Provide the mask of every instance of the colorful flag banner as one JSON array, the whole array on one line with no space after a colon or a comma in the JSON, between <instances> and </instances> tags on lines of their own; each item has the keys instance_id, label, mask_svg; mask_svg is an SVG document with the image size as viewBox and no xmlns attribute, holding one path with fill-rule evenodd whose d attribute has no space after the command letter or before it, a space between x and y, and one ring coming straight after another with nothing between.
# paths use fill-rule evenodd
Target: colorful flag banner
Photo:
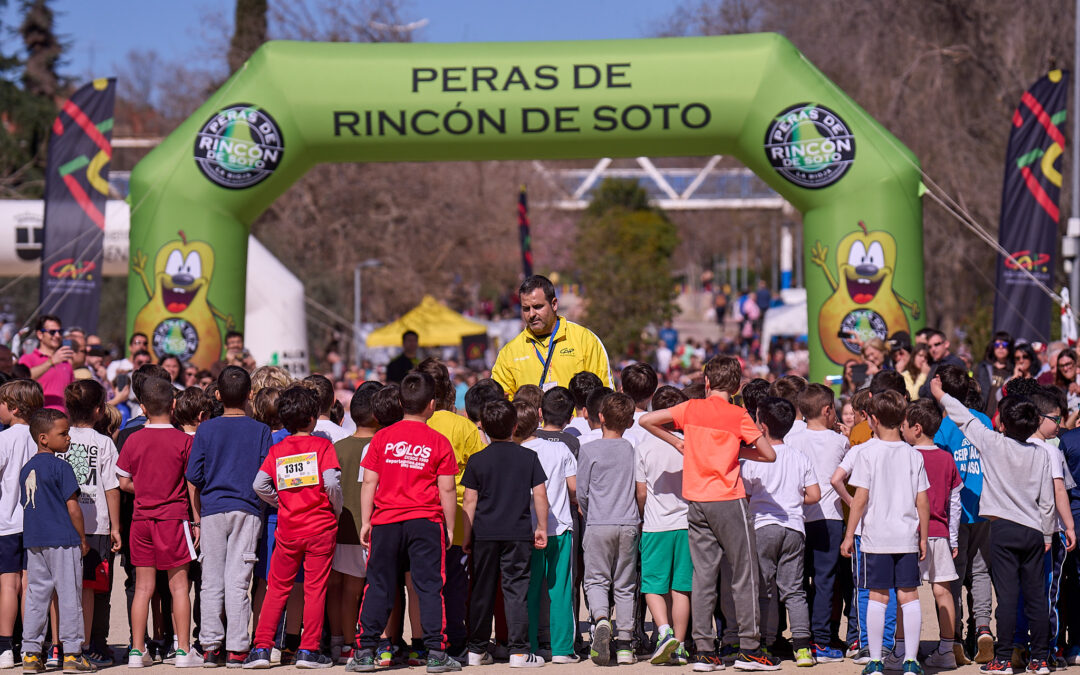
<instances>
[{"instance_id":1,"label":"colorful flag banner","mask_svg":"<svg viewBox=\"0 0 1080 675\"><path fill-rule=\"evenodd\" d=\"M524 278L530 278L533 274L533 262L531 244L530 222L528 216L527 198L525 185L521 185L518 202L518 215L519 235L522 259Z\"/></svg>"}]
</instances>

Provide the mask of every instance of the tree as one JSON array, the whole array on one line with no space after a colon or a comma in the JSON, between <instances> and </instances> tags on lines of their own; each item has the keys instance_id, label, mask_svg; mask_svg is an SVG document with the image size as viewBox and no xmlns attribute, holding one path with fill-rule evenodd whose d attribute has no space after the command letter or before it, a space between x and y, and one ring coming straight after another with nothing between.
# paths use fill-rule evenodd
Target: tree
<instances>
[{"instance_id":1,"label":"tree","mask_svg":"<svg viewBox=\"0 0 1080 675\"><path fill-rule=\"evenodd\" d=\"M677 228L661 210L649 206L647 193L633 180L608 179L601 184L579 225L575 257L586 300L585 322L602 339L610 352L620 354L637 341L646 327L671 318L674 312L675 289L671 272L671 257L680 243Z\"/></svg>"},{"instance_id":2,"label":"tree","mask_svg":"<svg viewBox=\"0 0 1080 675\"><path fill-rule=\"evenodd\" d=\"M54 31L54 16L46 0L23 0L24 19L19 29L27 52L23 81L26 92L31 95L52 98L60 94L60 81L56 71L63 48Z\"/></svg>"},{"instance_id":3,"label":"tree","mask_svg":"<svg viewBox=\"0 0 1080 675\"><path fill-rule=\"evenodd\" d=\"M235 26L228 54L228 64L230 73L237 71L267 38L267 0L236 0Z\"/></svg>"}]
</instances>

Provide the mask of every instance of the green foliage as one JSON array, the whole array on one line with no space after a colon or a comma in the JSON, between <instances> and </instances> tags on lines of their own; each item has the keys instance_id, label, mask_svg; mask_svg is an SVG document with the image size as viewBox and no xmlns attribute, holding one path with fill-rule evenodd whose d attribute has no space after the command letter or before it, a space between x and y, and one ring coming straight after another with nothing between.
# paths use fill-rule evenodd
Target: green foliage
<instances>
[{"instance_id":1,"label":"green foliage","mask_svg":"<svg viewBox=\"0 0 1080 675\"><path fill-rule=\"evenodd\" d=\"M600 336L611 353L621 354L640 339L643 330L649 325L671 318L674 312L675 287L672 280L671 257L679 244L678 230L662 211L649 206L647 193L633 180L608 179L600 186L579 225L575 259L586 294L586 325Z\"/></svg>"}]
</instances>

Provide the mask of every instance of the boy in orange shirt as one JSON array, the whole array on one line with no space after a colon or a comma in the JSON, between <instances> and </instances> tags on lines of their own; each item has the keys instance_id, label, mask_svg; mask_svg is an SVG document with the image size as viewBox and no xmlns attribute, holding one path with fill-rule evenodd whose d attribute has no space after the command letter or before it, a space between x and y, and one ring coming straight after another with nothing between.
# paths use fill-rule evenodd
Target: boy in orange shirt
<instances>
[{"instance_id":1,"label":"boy in orange shirt","mask_svg":"<svg viewBox=\"0 0 1080 675\"><path fill-rule=\"evenodd\" d=\"M706 398L690 400L671 408L648 413L639 420L643 428L684 454L683 496L689 503L688 520L691 557L694 567L692 606L692 632L697 648L693 668L696 672L709 672L724 668L714 645L715 632L712 622L716 601L716 583L722 556L730 561L732 572L731 581L741 648L734 665L738 669L779 670L779 661L761 649L760 640L759 580L754 533L740 471L739 458L765 462L774 462L777 454L745 410L729 402L741 384L742 372L738 359L721 355L710 360L704 367ZM685 433L681 440L664 428L668 423ZM740 452L740 442L748 446Z\"/></svg>"}]
</instances>

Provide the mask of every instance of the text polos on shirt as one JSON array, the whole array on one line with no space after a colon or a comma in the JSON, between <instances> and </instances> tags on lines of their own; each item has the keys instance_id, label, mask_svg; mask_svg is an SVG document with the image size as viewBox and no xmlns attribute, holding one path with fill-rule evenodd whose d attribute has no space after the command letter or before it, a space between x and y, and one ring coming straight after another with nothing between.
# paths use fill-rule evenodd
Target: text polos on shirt
<instances>
[{"instance_id":1,"label":"text polos on shirt","mask_svg":"<svg viewBox=\"0 0 1080 675\"><path fill-rule=\"evenodd\" d=\"M413 444L403 441L386 445L384 463L389 464L395 464L405 468L419 470L424 468L432 453L432 448L426 445Z\"/></svg>"}]
</instances>

